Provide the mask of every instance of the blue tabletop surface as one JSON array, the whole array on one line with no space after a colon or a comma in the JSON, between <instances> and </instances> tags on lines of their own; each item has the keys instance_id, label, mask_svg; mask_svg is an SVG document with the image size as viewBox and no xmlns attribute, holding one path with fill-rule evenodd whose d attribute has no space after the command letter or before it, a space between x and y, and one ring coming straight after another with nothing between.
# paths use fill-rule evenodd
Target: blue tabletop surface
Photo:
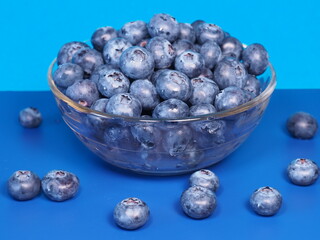
<instances>
[{"instance_id":1,"label":"blue tabletop surface","mask_svg":"<svg viewBox=\"0 0 320 240\"><path fill-rule=\"evenodd\" d=\"M2 104L1 130L0 139L1 148L0 160L0 239L154 239L299 239L310 239L318 235L318 228L320 213L320 194L319 181L308 187L295 186L287 180L285 170L290 161L299 157L309 158L320 163L320 134L311 140L299 140L291 138L285 130L284 124L288 116L297 111L307 111L320 120L320 113L318 105L320 101L320 90L276 90L268 108L260 124L244 144L225 160L209 168L220 177L221 186L217 193L218 205L212 216L203 220L193 220L184 215L179 205L180 194L187 188L190 174L167 177L156 177L139 175L118 169L105 163L84 147L62 120L58 109L50 92L0 92L0 100ZM47 199L43 194L32 200L24 202L15 201L7 194L6 181L13 172L20 169L28 169L34 171L41 177L53 169L64 169L77 174L81 182L81 187L77 197L65 202L54 202ZM114 206L123 199L132 196L139 197L149 205L151 212L150 222L136 231L128 231L118 228L113 221L112 214ZM283 206L274 217L262 217L253 213L248 206L248 200L252 192L259 187L268 185L277 188L283 195ZM34 106L39 108L43 115L43 124L37 129L25 129L20 126L17 119L18 113L21 109L28 106Z\"/></svg>"}]
</instances>

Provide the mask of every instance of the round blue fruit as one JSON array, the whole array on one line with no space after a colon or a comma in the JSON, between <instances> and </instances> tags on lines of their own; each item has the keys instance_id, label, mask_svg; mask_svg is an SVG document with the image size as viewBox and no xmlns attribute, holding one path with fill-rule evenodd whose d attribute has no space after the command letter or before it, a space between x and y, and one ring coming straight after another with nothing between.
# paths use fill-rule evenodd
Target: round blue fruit
<instances>
[{"instance_id":1,"label":"round blue fruit","mask_svg":"<svg viewBox=\"0 0 320 240\"><path fill-rule=\"evenodd\" d=\"M106 106L106 113L123 116L134 117L139 117L141 114L142 110L142 106L138 98L137 98L131 94L127 93L120 93L112 96L109 100Z\"/></svg>"},{"instance_id":2,"label":"round blue fruit","mask_svg":"<svg viewBox=\"0 0 320 240\"><path fill-rule=\"evenodd\" d=\"M314 161L307 159L303 158L299 158L297 159L292 161L289 165L287 169L287 172L288 176L292 183L299 185L305 186L313 184L318 178L319 174L319 169L317 165Z\"/></svg>"},{"instance_id":3,"label":"round blue fruit","mask_svg":"<svg viewBox=\"0 0 320 240\"><path fill-rule=\"evenodd\" d=\"M117 32L113 27L107 26L106 27L102 27L97 29L93 34L91 38L91 42L94 48L99 51L102 52L103 49L107 42L112 39L117 37Z\"/></svg>"},{"instance_id":4,"label":"round blue fruit","mask_svg":"<svg viewBox=\"0 0 320 240\"><path fill-rule=\"evenodd\" d=\"M205 63L204 59L202 55L196 52L191 50L187 50L179 55L175 58L175 69L187 75L188 77L193 78L198 76L201 74L201 70L205 67Z\"/></svg>"},{"instance_id":5,"label":"round blue fruit","mask_svg":"<svg viewBox=\"0 0 320 240\"><path fill-rule=\"evenodd\" d=\"M294 114L288 119L286 124L288 132L295 138L302 139L310 139L314 137L317 131L318 127L318 123L316 119L310 114L305 112L298 112Z\"/></svg>"}]
</instances>

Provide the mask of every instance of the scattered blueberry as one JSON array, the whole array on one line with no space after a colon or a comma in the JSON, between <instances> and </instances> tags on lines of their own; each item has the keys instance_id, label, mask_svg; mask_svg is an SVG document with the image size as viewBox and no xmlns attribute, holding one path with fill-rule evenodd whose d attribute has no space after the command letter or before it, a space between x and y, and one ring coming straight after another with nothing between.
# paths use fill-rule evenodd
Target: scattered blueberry
<instances>
[{"instance_id":1,"label":"scattered blueberry","mask_svg":"<svg viewBox=\"0 0 320 240\"><path fill-rule=\"evenodd\" d=\"M139 20L137 21L129 22L124 25L120 30L119 32L119 36L124 38L128 40L132 45L136 45L144 39L145 39L149 36L148 32L147 25L144 21Z\"/></svg>"},{"instance_id":2,"label":"scattered blueberry","mask_svg":"<svg viewBox=\"0 0 320 240\"><path fill-rule=\"evenodd\" d=\"M215 106L218 111L222 111L233 108L237 107L245 103L247 99L245 95L245 92L240 88L233 86L223 89L219 94L217 94L215 101Z\"/></svg>"},{"instance_id":3,"label":"scattered blueberry","mask_svg":"<svg viewBox=\"0 0 320 240\"><path fill-rule=\"evenodd\" d=\"M211 171L206 169L202 169L197 171L192 174L189 180L190 184L190 186L200 186L211 190L215 192L216 192L219 187L219 178Z\"/></svg>"},{"instance_id":4,"label":"scattered blueberry","mask_svg":"<svg viewBox=\"0 0 320 240\"><path fill-rule=\"evenodd\" d=\"M153 72L155 64L154 58L150 52L144 48L133 46L135 47L131 47L124 51L120 58L120 60L119 65L121 70L127 77L135 79L144 79L150 76Z\"/></svg>"},{"instance_id":5,"label":"scattered blueberry","mask_svg":"<svg viewBox=\"0 0 320 240\"><path fill-rule=\"evenodd\" d=\"M189 108L187 104L182 101L181 100L172 98L164 101L158 104L153 111L152 116L154 118L159 119L163 119L165 118L170 119L174 119L181 118L189 116Z\"/></svg>"},{"instance_id":6,"label":"scattered blueberry","mask_svg":"<svg viewBox=\"0 0 320 240\"><path fill-rule=\"evenodd\" d=\"M148 220L149 218L150 212L149 208L145 202L137 198L132 197L123 200L117 204L114 210L113 215L115 221L117 225L124 229L133 230L143 226Z\"/></svg>"},{"instance_id":7,"label":"scattered blueberry","mask_svg":"<svg viewBox=\"0 0 320 240\"><path fill-rule=\"evenodd\" d=\"M172 98L175 98L184 101L188 100L190 96L191 92L191 85L190 80L186 75L181 72L173 70L169 70L162 72L158 77L156 81L156 89L161 98L165 100Z\"/></svg>"},{"instance_id":8,"label":"scattered blueberry","mask_svg":"<svg viewBox=\"0 0 320 240\"><path fill-rule=\"evenodd\" d=\"M193 50L194 46L194 44L188 40L182 39L175 41L172 46L173 46L173 47L175 51L177 56L184 52L185 51L189 50Z\"/></svg>"},{"instance_id":9,"label":"scattered blueberry","mask_svg":"<svg viewBox=\"0 0 320 240\"><path fill-rule=\"evenodd\" d=\"M68 87L66 91L66 96L68 97L79 104L86 107L90 107L99 97L99 92L97 88L96 83L90 80L76 80L74 84Z\"/></svg>"},{"instance_id":10,"label":"scattered blueberry","mask_svg":"<svg viewBox=\"0 0 320 240\"><path fill-rule=\"evenodd\" d=\"M112 39L117 37L117 32L113 27L107 26L106 27L102 27L97 29L93 34L91 38L91 42L94 48L99 51L102 52L103 49L107 42Z\"/></svg>"},{"instance_id":11,"label":"scattered blueberry","mask_svg":"<svg viewBox=\"0 0 320 240\"><path fill-rule=\"evenodd\" d=\"M68 62L68 63L63 64L59 65L59 66L53 75L53 79L56 85L63 88L66 88L72 85L77 79L81 79L84 77L84 73L81 67L78 65L71 63Z\"/></svg>"},{"instance_id":12,"label":"scattered blueberry","mask_svg":"<svg viewBox=\"0 0 320 240\"><path fill-rule=\"evenodd\" d=\"M193 186L183 192L181 196L180 201L182 208L186 215L187 215L192 218L199 219L201 219L209 217L215 209L217 204L216 196L215 196L214 192L206 188L199 186Z\"/></svg>"},{"instance_id":13,"label":"scattered blueberry","mask_svg":"<svg viewBox=\"0 0 320 240\"><path fill-rule=\"evenodd\" d=\"M7 185L9 194L15 199L18 200L23 201L32 199L38 195L40 195L39 194L41 190L41 185L39 177L34 173L32 171L24 170L19 170L15 172L14 172L8 180Z\"/></svg>"},{"instance_id":14,"label":"scattered blueberry","mask_svg":"<svg viewBox=\"0 0 320 240\"><path fill-rule=\"evenodd\" d=\"M155 68L160 69L169 68L174 60L176 56L176 54L174 49L170 42L166 39L162 37L154 37L149 41L146 47L152 54L155 64Z\"/></svg>"},{"instance_id":15,"label":"scattered blueberry","mask_svg":"<svg viewBox=\"0 0 320 240\"><path fill-rule=\"evenodd\" d=\"M28 107L20 111L19 116L19 121L22 126L28 128L35 128L39 127L42 121L42 116L38 109L33 107Z\"/></svg>"},{"instance_id":16,"label":"scattered blueberry","mask_svg":"<svg viewBox=\"0 0 320 240\"><path fill-rule=\"evenodd\" d=\"M83 48L90 48L89 45L86 44L82 42L74 41L73 42L69 42L63 45L60 49L58 53L57 60L57 64L60 65L69 62L71 62L74 54L79 50Z\"/></svg>"},{"instance_id":17,"label":"scattered blueberry","mask_svg":"<svg viewBox=\"0 0 320 240\"><path fill-rule=\"evenodd\" d=\"M157 36L162 37L166 39L170 42L174 42L179 36L180 32L180 28L178 23L175 18L167 14L161 13L160 14L156 14L151 18L149 23L148 26L148 30L151 37L155 37Z\"/></svg>"},{"instance_id":18,"label":"scattered blueberry","mask_svg":"<svg viewBox=\"0 0 320 240\"><path fill-rule=\"evenodd\" d=\"M78 65L83 68L84 73L90 76L91 74L95 69L96 68L104 63L101 53L94 49L88 48L84 48L79 50L75 53L74 54L72 59L72 63L74 63Z\"/></svg>"},{"instance_id":19,"label":"scattered blueberry","mask_svg":"<svg viewBox=\"0 0 320 240\"><path fill-rule=\"evenodd\" d=\"M200 44L204 44L206 41L210 40L214 41L218 44L221 44L224 38L224 33L222 29L218 26L214 24L204 23L200 24L195 28L195 29L197 40Z\"/></svg>"},{"instance_id":20,"label":"scattered blueberry","mask_svg":"<svg viewBox=\"0 0 320 240\"><path fill-rule=\"evenodd\" d=\"M193 78L199 76L201 73L201 71L205 64L204 59L201 54L198 53L190 50L187 50L176 57L175 62L175 69L187 75L188 77Z\"/></svg>"},{"instance_id":21,"label":"scattered blueberry","mask_svg":"<svg viewBox=\"0 0 320 240\"><path fill-rule=\"evenodd\" d=\"M41 181L41 186L44 193L50 200L61 202L72 198L77 194L79 187L79 180L77 176L72 173L66 171L60 170L52 170L44 176L44 177Z\"/></svg>"},{"instance_id":22,"label":"scattered blueberry","mask_svg":"<svg viewBox=\"0 0 320 240\"><path fill-rule=\"evenodd\" d=\"M212 104L206 103L202 104L200 104L191 106L190 109L190 116L198 116L205 115L213 113L217 112L216 111L215 107Z\"/></svg>"},{"instance_id":23,"label":"scattered blueberry","mask_svg":"<svg viewBox=\"0 0 320 240\"><path fill-rule=\"evenodd\" d=\"M194 29L191 24L187 23L179 23L179 28L180 33L178 38L182 40L186 40L192 43L194 43L196 39L196 37Z\"/></svg>"},{"instance_id":24,"label":"scattered blueberry","mask_svg":"<svg viewBox=\"0 0 320 240\"><path fill-rule=\"evenodd\" d=\"M127 93L120 93L112 96L109 100L106 106L106 113L123 116L135 117L139 117L141 114L142 110L142 106L140 102L136 97L131 94Z\"/></svg>"},{"instance_id":25,"label":"scattered blueberry","mask_svg":"<svg viewBox=\"0 0 320 240\"><path fill-rule=\"evenodd\" d=\"M268 187L262 187L256 190L251 196L250 200L250 204L253 210L258 214L264 216L271 216L277 213L280 208L282 204L282 197L280 193L275 189L267 186Z\"/></svg>"},{"instance_id":26,"label":"scattered blueberry","mask_svg":"<svg viewBox=\"0 0 320 240\"><path fill-rule=\"evenodd\" d=\"M243 63L246 67L248 71L248 73L255 75L259 75L266 71L267 66L268 68L269 61L269 57L268 53L264 47L260 44L255 43L257 44L252 44L245 48L242 53L242 57Z\"/></svg>"},{"instance_id":27,"label":"scattered blueberry","mask_svg":"<svg viewBox=\"0 0 320 240\"><path fill-rule=\"evenodd\" d=\"M243 50L243 46L241 42L236 38L232 37L227 37L222 41L221 45L222 55L225 57L233 57L239 60L241 56Z\"/></svg>"},{"instance_id":28,"label":"scattered blueberry","mask_svg":"<svg viewBox=\"0 0 320 240\"><path fill-rule=\"evenodd\" d=\"M214 67L220 59L221 57L221 51L220 47L216 42L212 41L207 41L201 46L200 50L200 54L203 56L205 63L205 67L210 69L214 68Z\"/></svg>"},{"instance_id":29,"label":"scattered blueberry","mask_svg":"<svg viewBox=\"0 0 320 240\"><path fill-rule=\"evenodd\" d=\"M103 53L103 57L106 63L106 64L111 65L116 68L119 68L119 64L120 58L123 52L127 49L133 45L127 40L123 38L114 38L107 42L108 43L104 46Z\"/></svg>"},{"instance_id":30,"label":"scattered blueberry","mask_svg":"<svg viewBox=\"0 0 320 240\"><path fill-rule=\"evenodd\" d=\"M311 160L303 158L299 158L297 159L292 161L289 165L287 169L287 173L289 178L291 182L297 185L301 185L305 186L313 184L318 178L319 173L319 169L316 163Z\"/></svg>"},{"instance_id":31,"label":"scattered blueberry","mask_svg":"<svg viewBox=\"0 0 320 240\"><path fill-rule=\"evenodd\" d=\"M304 112L298 112L294 114L287 120L287 121L286 125L289 132L294 138L305 139L310 139L314 137L317 131L318 127L318 123L317 121L313 116L308 113Z\"/></svg>"},{"instance_id":32,"label":"scattered blueberry","mask_svg":"<svg viewBox=\"0 0 320 240\"><path fill-rule=\"evenodd\" d=\"M204 104L209 103L209 104L213 104L216 96L219 92L219 88L216 83L212 80L208 78L202 77L199 77L191 79L192 91L189 101L192 105Z\"/></svg>"}]
</instances>

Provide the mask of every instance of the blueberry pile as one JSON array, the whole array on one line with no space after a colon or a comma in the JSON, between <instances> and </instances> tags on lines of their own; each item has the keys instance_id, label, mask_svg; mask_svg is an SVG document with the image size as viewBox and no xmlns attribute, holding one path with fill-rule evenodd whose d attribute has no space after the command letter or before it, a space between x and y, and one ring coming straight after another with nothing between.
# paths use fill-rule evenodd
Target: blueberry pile
<instances>
[{"instance_id":1,"label":"blueberry pile","mask_svg":"<svg viewBox=\"0 0 320 240\"><path fill-rule=\"evenodd\" d=\"M257 76L264 73L269 63L269 57L265 48L260 44L255 43L244 48L242 43L236 38L224 31L217 25L198 20L191 24L185 23L180 23L170 15L161 13L153 16L148 23L139 20L124 24L121 29L117 30L110 26L98 28L91 37L92 48L87 43L75 41L64 44L60 49L57 58L58 67L53 75L54 82L65 95L74 101L86 107L101 106L99 102L104 101L103 107L99 107L95 110L110 114L133 117L147 116L156 119L167 118L174 119L208 114L233 108L243 104L258 96L262 90Z\"/></svg>"}]
</instances>

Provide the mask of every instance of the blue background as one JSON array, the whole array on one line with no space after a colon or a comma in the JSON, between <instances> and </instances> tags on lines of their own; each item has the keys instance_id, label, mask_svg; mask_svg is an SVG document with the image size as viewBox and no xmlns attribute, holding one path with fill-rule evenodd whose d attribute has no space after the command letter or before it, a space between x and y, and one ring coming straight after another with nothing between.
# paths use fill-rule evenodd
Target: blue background
<instances>
[{"instance_id":1,"label":"blue background","mask_svg":"<svg viewBox=\"0 0 320 240\"><path fill-rule=\"evenodd\" d=\"M277 88L320 88L320 82L318 78L320 49L319 44L320 30L319 25L320 21L319 2L315 0L295 1L240 1L236 0L222 1L174 1L170 0L156 1L131 1L127 0L117 1L65 1L57 0L52 2L36 0L20 0L16 1L1 1L0 28L1 35L0 40L1 52L0 63L1 79L0 90L49 90L46 75L48 65L56 55L61 45L69 41L78 40L82 41L90 39L92 32L99 27L109 25L119 29L125 22L141 19L147 21L156 13L164 12L176 17L179 22L191 22L197 19L201 19L218 25L238 38L243 42L248 43L258 42L263 44L269 52L278 75L278 83Z\"/></svg>"}]
</instances>

